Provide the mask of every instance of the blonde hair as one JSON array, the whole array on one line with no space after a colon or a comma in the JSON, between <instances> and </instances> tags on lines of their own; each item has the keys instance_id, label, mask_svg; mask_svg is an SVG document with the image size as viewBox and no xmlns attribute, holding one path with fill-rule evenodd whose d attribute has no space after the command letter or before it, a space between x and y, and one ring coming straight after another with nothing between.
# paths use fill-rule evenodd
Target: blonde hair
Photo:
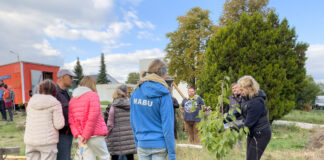
<instances>
[{"instance_id":1,"label":"blonde hair","mask_svg":"<svg viewBox=\"0 0 324 160\"><path fill-rule=\"evenodd\" d=\"M84 76L86 77L83 77L79 85L82 86L90 88L92 91L97 92L96 86L96 82L95 79L89 76Z\"/></svg>"},{"instance_id":2,"label":"blonde hair","mask_svg":"<svg viewBox=\"0 0 324 160\"><path fill-rule=\"evenodd\" d=\"M165 68L166 69L167 67L166 62L165 64L162 60L158 59L153 60L151 63L150 63L148 67L148 71L146 71L142 72L141 76L144 77L145 77L147 73L152 74L153 74L153 73L158 75L160 76L166 74Z\"/></svg>"},{"instance_id":3,"label":"blonde hair","mask_svg":"<svg viewBox=\"0 0 324 160\"><path fill-rule=\"evenodd\" d=\"M251 76L247 75L242 77L238 80L238 82L237 83L239 88L247 90L247 96L249 96L249 98L253 98L254 96L258 94L260 88L258 82Z\"/></svg>"},{"instance_id":4,"label":"blonde hair","mask_svg":"<svg viewBox=\"0 0 324 160\"><path fill-rule=\"evenodd\" d=\"M112 98L115 99L122 98L126 98L127 96L127 91L128 89L126 85L122 85L118 87L114 92Z\"/></svg>"}]
</instances>

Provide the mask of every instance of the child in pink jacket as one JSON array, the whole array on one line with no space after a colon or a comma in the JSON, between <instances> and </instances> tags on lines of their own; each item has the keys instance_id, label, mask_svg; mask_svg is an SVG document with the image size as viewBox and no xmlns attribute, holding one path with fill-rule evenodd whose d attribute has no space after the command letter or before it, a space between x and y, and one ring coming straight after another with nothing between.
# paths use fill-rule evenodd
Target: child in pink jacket
<instances>
[{"instance_id":1,"label":"child in pink jacket","mask_svg":"<svg viewBox=\"0 0 324 160\"><path fill-rule=\"evenodd\" d=\"M69 104L69 122L72 133L75 138L78 138L79 141L87 145L83 153L83 159L90 160L96 160L96 156L101 160L105 160L109 159L109 155L107 147L105 140L105 136L107 135L107 127L104 121L103 117L101 113L99 96L96 92L96 84L94 79L90 77L86 76L80 81L80 86L73 91L73 97Z\"/></svg>"}]
</instances>

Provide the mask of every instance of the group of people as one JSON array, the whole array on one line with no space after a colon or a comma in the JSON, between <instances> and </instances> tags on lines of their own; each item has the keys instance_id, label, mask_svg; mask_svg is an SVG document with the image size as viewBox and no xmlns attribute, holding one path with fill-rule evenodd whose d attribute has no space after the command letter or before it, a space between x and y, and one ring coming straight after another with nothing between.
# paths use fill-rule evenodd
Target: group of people
<instances>
[{"instance_id":1,"label":"group of people","mask_svg":"<svg viewBox=\"0 0 324 160\"><path fill-rule=\"evenodd\" d=\"M2 120L5 121L12 122L13 120L13 116L14 102L15 96L14 91L10 89L10 87L6 84L4 84L4 82L1 78L0 81L0 111L2 116ZM7 117L7 112L8 110L9 118L7 118Z\"/></svg>"},{"instance_id":2,"label":"group of people","mask_svg":"<svg viewBox=\"0 0 324 160\"><path fill-rule=\"evenodd\" d=\"M74 74L68 70L59 70L57 84L50 80L45 80L39 84L37 93L30 100L26 109L27 113L25 134L24 141L26 145L26 156L28 160L41 160L45 159L56 160L70 160L73 137L80 143L86 146L82 155L85 160L108 159L116 160L123 156L130 160L134 159L134 154L138 155L138 160L165 160L168 156L169 160L176 160L175 141L175 112L173 108L177 108L178 104L171 94L170 87L166 80L168 71L167 66L163 61L156 59L150 63L147 72L144 72L134 91L129 96L127 85L121 85L115 90L107 119L102 118L99 96L97 92L95 80L87 76L80 81L78 87L72 91L72 97L68 94L67 89L72 86ZM234 114L241 117L242 122L235 127L242 127L247 126L250 130L247 141L247 159L259 160L271 137L271 132L265 100L265 94L260 90L257 82L250 76L241 77L236 86L240 92L234 92L232 101L242 106L242 114ZM197 114L204 106L204 100L195 94L195 88L188 88L189 97L184 99L181 105L181 109L184 113L185 126L188 133L188 141L193 144L199 144L198 130L197 125L200 121Z\"/></svg>"}]
</instances>

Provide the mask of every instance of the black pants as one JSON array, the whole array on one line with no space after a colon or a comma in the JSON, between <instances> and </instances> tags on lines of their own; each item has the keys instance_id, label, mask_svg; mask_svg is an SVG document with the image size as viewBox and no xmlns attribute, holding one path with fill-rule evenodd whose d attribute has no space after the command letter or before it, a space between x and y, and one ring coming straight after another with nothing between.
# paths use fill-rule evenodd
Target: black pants
<instances>
[{"instance_id":1,"label":"black pants","mask_svg":"<svg viewBox=\"0 0 324 160\"><path fill-rule=\"evenodd\" d=\"M127 157L127 160L134 160L134 155L133 154L129 154L125 156ZM111 160L118 160L119 159L119 155L111 155Z\"/></svg>"},{"instance_id":2,"label":"black pants","mask_svg":"<svg viewBox=\"0 0 324 160\"><path fill-rule=\"evenodd\" d=\"M246 159L249 160L260 160L261 157L269 142L270 142L271 136L271 131L270 127L265 129L264 129L261 131L255 132L250 135L247 136L247 154Z\"/></svg>"},{"instance_id":3,"label":"black pants","mask_svg":"<svg viewBox=\"0 0 324 160\"><path fill-rule=\"evenodd\" d=\"M8 112L10 119L8 120L13 121L13 107L12 107L5 109L9 111Z\"/></svg>"},{"instance_id":4,"label":"black pants","mask_svg":"<svg viewBox=\"0 0 324 160\"><path fill-rule=\"evenodd\" d=\"M6 111L5 104L3 100L1 100L0 103L0 111L2 116L2 120L7 120Z\"/></svg>"}]
</instances>

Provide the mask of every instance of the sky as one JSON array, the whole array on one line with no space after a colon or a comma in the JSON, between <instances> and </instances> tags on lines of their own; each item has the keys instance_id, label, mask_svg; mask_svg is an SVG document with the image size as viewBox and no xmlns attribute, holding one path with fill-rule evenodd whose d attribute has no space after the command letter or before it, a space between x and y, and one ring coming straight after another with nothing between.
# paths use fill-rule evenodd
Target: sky
<instances>
[{"instance_id":1,"label":"sky","mask_svg":"<svg viewBox=\"0 0 324 160\"><path fill-rule=\"evenodd\" d=\"M100 54L104 53L108 73L121 82L125 82L129 72L139 72L139 59L162 57L166 54L164 50L169 41L165 35L177 29L178 25L176 18L186 13L191 7L199 7L210 10L210 18L216 25L222 12L222 8L225 0L146 0L87 0L83 1L75 0L30 0L26 1L14 0L0 0L0 65L17 61L17 54L21 60L60 66L72 70L79 56L85 75L98 74L100 63ZM306 64L307 74L312 75L317 82L324 82L324 42L324 13L323 9L324 1L320 0L270 0L268 7L274 8L281 19L287 18L291 27L295 27L299 42L305 42L309 44Z\"/></svg>"}]
</instances>

